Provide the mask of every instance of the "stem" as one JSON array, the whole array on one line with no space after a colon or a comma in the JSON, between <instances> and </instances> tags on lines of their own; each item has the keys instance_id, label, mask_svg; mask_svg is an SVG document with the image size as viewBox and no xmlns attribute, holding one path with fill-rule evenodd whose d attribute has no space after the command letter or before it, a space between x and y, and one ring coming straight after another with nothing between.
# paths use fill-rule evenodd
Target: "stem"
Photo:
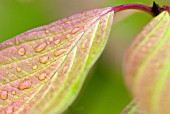
<instances>
[{"instance_id":1,"label":"stem","mask_svg":"<svg viewBox=\"0 0 170 114\"><path fill-rule=\"evenodd\" d=\"M144 11L152 15L152 16L156 16L162 12L162 11L166 11L169 12L170 15L170 8L169 7L165 5L162 7L161 7L157 4L154 2L153 1L153 6L151 7L140 4L128 4L112 7L112 9L108 12L113 12L111 11L118 12L124 10L131 9L135 9Z\"/></svg>"},{"instance_id":2,"label":"stem","mask_svg":"<svg viewBox=\"0 0 170 114\"><path fill-rule=\"evenodd\" d=\"M170 10L169 6L164 5L163 8L161 8L162 11L167 10L165 11L169 12L170 15Z\"/></svg>"},{"instance_id":3,"label":"stem","mask_svg":"<svg viewBox=\"0 0 170 114\"><path fill-rule=\"evenodd\" d=\"M135 9L144 11L151 14L152 15L154 15L153 11L152 13L152 8L150 7L139 4L124 4L126 5L122 5L114 7L111 9L112 11L117 12L124 10L131 9Z\"/></svg>"}]
</instances>

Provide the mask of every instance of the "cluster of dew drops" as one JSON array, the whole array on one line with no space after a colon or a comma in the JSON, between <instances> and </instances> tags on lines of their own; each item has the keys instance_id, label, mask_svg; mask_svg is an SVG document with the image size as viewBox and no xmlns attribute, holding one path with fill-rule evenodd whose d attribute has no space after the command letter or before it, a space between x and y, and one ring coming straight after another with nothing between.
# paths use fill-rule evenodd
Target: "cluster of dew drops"
<instances>
[{"instance_id":1,"label":"cluster of dew drops","mask_svg":"<svg viewBox=\"0 0 170 114\"><path fill-rule=\"evenodd\" d=\"M28 80L21 80L18 86L19 91L20 90L29 89L31 86L31 82ZM43 44L39 44L36 48L35 46L34 51L38 53L39 52L43 51L47 46L47 43L41 43ZM48 62L49 58L47 55L43 55L45 56L41 56L39 59L39 62L43 64L46 64ZM7 100L8 98L8 91L4 90L2 92L1 90L0 97L3 100ZM19 54L17 55L24 56L26 53L26 49L24 47L20 47L22 48L19 48L17 53ZM38 79L41 81L44 81L42 80L46 79L47 75L46 73L42 73L38 75ZM14 110L13 107L9 107L5 110L5 114L12 114ZM19 73L23 71L22 70L20 67L16 67L16 71ZM37 70L38 69L38 65L33 65L32 68L33 70ZM15 89L14 91L13 89L11 92L12 95L15 95L16 93ZM57 44L60 42L58 40L54 42ZM9 67L13 68L10 66L9 66ZM6 74L8 74L7 72Z\"/></svg>"},{"instance_id":2,"label":"cluster of dew drops","mask_svg":"<svg viewBox=\"0 0 170 114\"><path fill-rule=\"evenodd\" d=\"M19 91L20 90L29 89L31 86L31 82L28 80L21 80L18 86ZM43 43L42 43L38 45L34 48L34 51L37 53L42 52L47 46L49 42L45 42ZM49 57L48 55L44 55L40 57L39 56L39 61L41 64L45 64L49 61ZM3 100L7 100L8 98L8 91L4 90L1 90L0 97ZM23 56L26 54L26 49L24 47L20 47L17 51L18 55ZM47 74L46 73L42 73L38 75L38 80L42 81L46 79L47 78ZM67 51L66 49L62 49L54 52L54 56L56 57L62 54ZM14 107L9 107L5 110L5 114L12 114L14 111ZM56 45L60 43L60 40L58 40L52 41L55 39L51 38L50 37L50 42L54 42ZM22 70L20 67L16 67L16 71L19 73L23 71ZM72 32L72 34L73 34L79 31L79 28L75 28ZM33 70L37 70L38 69L38 65L33 65L32 68ZM12 90L11 93L12 95L16 95L16 91L14 90ZM66 38L67 39L71 36L68 34L65 36ZM54 67L50 67L50 69L54 69ZM12 68L10 65L8 66ZM5 74L9 74L8 72Z\"/></svg>"}]
</instances>

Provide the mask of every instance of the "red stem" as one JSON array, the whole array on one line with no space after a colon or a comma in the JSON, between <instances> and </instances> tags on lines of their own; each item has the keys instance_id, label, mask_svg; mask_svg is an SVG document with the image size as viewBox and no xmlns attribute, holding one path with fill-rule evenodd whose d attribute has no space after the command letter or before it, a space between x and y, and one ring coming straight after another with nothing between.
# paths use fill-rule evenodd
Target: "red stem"
<instances>
[{"instance_id":1,"label":"red stem","mask_svg":"<svg viewBox=\"0 0 170 114\"><path fill-rule=\"evenodd\" d=\"M165 11L169 12L170 15L170 10L169 6L164 5L161 9L161 11Z\"/></svg>"},{"instance_id":2,"label":"red stem","mask_svg":"<svg viewBox=\"0 0 170 114\"><path fill-rule=\"evenodd\" d=\"M126 4L124 5L116 6L111 9L112 11L117 12L124 10L131 9L135 9L144 11L150 13L152 15L154 15L152 11L152 8L150 7L139 4Z\"/></svg>"},{"instance_id":3,"label":"red stem","mask_svg":"<svg viewBox=\"0 0 170 114\"><path fill-rule=\"evenodd\" d=\"M159 5L158 5L154 2L152 7L147 6L140 4L128 4L112 7L112 9L108 12L113 12L111 11L118 12L124 10L131 9L135 9L144 11L154 16L156 16L162 12L162 11L166 11L169 12L170 15L170 8L168 6L164 5L163 7L159 7Z\"/></svg>"}]
</instances>

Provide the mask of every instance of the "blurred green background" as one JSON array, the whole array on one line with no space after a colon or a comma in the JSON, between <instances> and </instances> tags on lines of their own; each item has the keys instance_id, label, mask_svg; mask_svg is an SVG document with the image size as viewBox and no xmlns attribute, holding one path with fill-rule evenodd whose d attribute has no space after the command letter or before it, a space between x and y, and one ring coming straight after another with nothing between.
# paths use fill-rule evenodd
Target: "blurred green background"
<instances>
[{"instance_id":1,"label":"blurred green background","mask_svg":"<svg viewBox=\"0 0 170 114\"><path fill-rule=\"evenodd\" d=\"M127 11L123 11L115 15L114 23L112 29L107 46L104 52L98 61L94 66L90 72L82 89L77 99L69 108L64 114L119 114L124 107L133 99L125 86L123 79L122 62L124 53L130 43L134 38L142 29L152 18L150 15L141 11L129 10ZM0 43L15 36L27 30L40 26L44 25L68 16L90 9L100 8L110 6L114 6L123 4L128 3L138 3L152 5L153 0L0 0ZM170 6L170 2L166 0L157 0L156 2L161 5L165 4Z\"/></svg>"}]
</instances>

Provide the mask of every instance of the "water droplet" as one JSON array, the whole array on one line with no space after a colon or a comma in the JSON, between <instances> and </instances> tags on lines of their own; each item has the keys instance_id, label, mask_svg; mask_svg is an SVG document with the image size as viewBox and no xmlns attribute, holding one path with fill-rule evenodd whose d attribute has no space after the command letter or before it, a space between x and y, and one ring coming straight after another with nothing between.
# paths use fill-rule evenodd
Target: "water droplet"
<instances>
[{"instance_id":1,"label":"water droplet","mask_svg":"<svg viewBox=\"0 0 170 114\"><path fill-rule=\"evenodd\" d=\"M11 69L12 67L12 65L9 65L8 68Z\"/></svg>"},{"instance_id":2,"label":"water droplet","mask_svg":"<svg viewBox=\"0 0 170 114\"><path fill-rule=\"evenodd\" d=\"M11 92L12 95L15 95L16 93L15 89L14 91L13 89Z\"/></svg>"},{"instance_id":3,"label":"water droplet","mask_svg":"<svg viewBox=\"0 0 170 114\"><path fill-rule=\"evenodd\" d=\"M52 38L51 36L49 40L51 41L49 42L51 42L55 41L54 40L53 36Z\"/></svg>"},{"instance_id":4,"label":"water droplet","mask_svg":"<svg viewBox=\"0 0 170 114\"><path fill-rule=\"evenodd\" d=\"M50 66L50 70L54 70L56 68L54 66Z\"/></svg>"},{"instance_id":5,"label":"water droplet","mask_svg":"<svg viewBox=\"0 0 170 114\"><path fill-rule=\"evenodd\" d=\"M48 43L41 43L43 44L38 44L40 45L36 46L34 50L36 51L34 52L40 52L44 50L46 48L47 44Z\"/></svg>"},{"instance_id":6,"label":"water droplet","mask_svg":"<svg viewBox=\"0 0 170 114\"><path fill-rule=\"evenodd\" d=\"M48 62L49 58L49 56L45 55L43 57L42 55L39 59L39 62L43 64L46 64Z\"/></svg>"},{"instance_id":7,"label":"water droplet","mask_svg":"<svg viewBox=\"0 0 170 114\"><path fill-rule=\"evenodd\" d=\"M7 72L4 74L9 75L9 72L5 71Z\"/></svg>"},{"instance_id":8,"label":"water droplet","mask_svg":"<svg viewBox=\"0 0 170 114\"><path fill-rule=\"evenodd\" d=\"M41 82L42 81L47 77L47 74L45 73L43 73L39 75L38 78Z\"/></svg>"},{"instance_id":9,"label":"water droplet","mask_svg":"<svg viewBox=\"0 0 170 114\"><path fill-rule=\"evenodd\" d=\"M72 23L69 21L67 21L66 24L70 25Z\"/></svg>"},{"instance_id":10,"label":"water droplet","mask_svg":"<svg viewBox=\"0 0 170 114\"><path fill-rule=\"evenodd\" d=\"M50 34L50 31L49 30L45 30L46 35L47 34Z\"/></svg>"},{"instance_id":11,"label":"water droplet","mask_svg":"<svg viewBox=\"0 0 170 114\"><path fill-rule=\"evenodd\" d=\"M84 49L86 48L86 45L88 41L87 38L83 43L81 47Z\"/></svg>"},{"instance_id":12,"label":"water droplet","mask_svg":"<svg viewBox=\"0 0 170 114\"><path fill-rule=\"evenodd\" d=\"M61 31L63 28L62 24L59 28Z\"/></svg>"},{"instance_id":13,"label":"water droplet","mask_svg":"<svg viewBox=\"0 0 170 114\"><path fill-rule=\"evenodd\" d=\"M67 51L64 49L60 49L62 50L58 50L54 52L54 56L56 57L64 53L65 52Z\"/></svg>"},{"instance_id":14,"label":"water droplet","mask_svg":"<svg viewBox=\"0 0 170 114\"><path fill-rule=\"evenodd\" d=\"M21 68L17 67L16 66L16 71L19 72L23 71L22 70Z\"/></svg>"},{"instance_id":15,"label":"water droplet","mask_svg":"<svg viewBox=\"0 0 170 114\"><path fill-rule=\"evenodd\" d=\"M9 45L9 42L5 42L5 45Z\"/></svg>"},{"instance_id":16,"label":"water droplet","mask_svg":"<svg viewBox=\"0 0 170 114\"><path fill-rule=\"evenodd\" d=\"M47 42L48 46L50 43L51 42Z\"/></svg>"},{"instance_id":17,"label":"water droplet","mask_svg":"<svg viewBox=\"0 0 170 114\"><path fill-rule=\"evenodd\" d=\"M7 83L11 82L9 81L11 80L4 78L6 79L1 79Z\"/></svg>"},{"instance_id":18,"label":"water droplet","mask_svg":"<svg viewBox=\"0 0 170 114\"><path fill-rule=\"evenodd\" d=\"M60 43L60 40L57 40L54 42L56 45Z\"/></svg>"},{"instance_id":19,"label":"water droplet","mask_svg":"<svg viewBox=\"0 0 170 114\"><path fill-rule=\"evenodd\" d=\"M19 89L21 90L28 89L31 87L31 82L28 80L24 80L20 82L18 88Z\"/></svg>"},{"instance_id":20,"label":"water droplet","mask_svg":"<svg viewBox=\"0 0 170 114\"><path fill-rule=\"evenodd\" d=\"M152 45L152 42L149 42L145 45L149 48L152 47L153 43Z\"/></svg>"},{"instance_id":21,"label":"water droplet","mask_svg":"<svg viewBox=\"0 0 170 114\"><path fill-rule=\"evenodd\" d=\"M15 40L16 45L18 45L20 43L17 37Z\"/></svg>"},{"instance_id":22,"label":"water droplet","mask_svg":"<svg viewBox=\"0 0 170 114\"><path fill-rule=\"evenodd\" d=\"M29 60L26 60L26 63L29 64L30 63Z\"/></svg>"},{"instance_id":23,"label":"water droplet","mask_svg":"<svg viewBox=\"0 0 170 114\"><path fill-rule=\"evenodd\" d=\"M26 54L26 52L25 48L22 47L18 49L18 54L22 56Z\"/></svg>"},{"instance_id":24,"label":"water droplet","mask_svg":"<svg viewBox=\"0 0 170 114\"><path fill-rule=\"evenodd\" d=\"M80 28L76 27L78 28L72 29L74 30L70 32L73 34L74 34L79 31Z\"/></svg>"},{"instance_id":25,"label":"water droplet","mask_svg":"<svg viewBox=\"0 0 170 114\"><path fill-rule=\"evenodd\" d=\"M68 66L65 66L62 70L63 73L66 73L68 69Z\"/></svg>"},{"instance_id":26,"label":"water droplet","mask_svg":"<svg viewBox=\"0 0 170 114\"><path fill-rule=\"evenodd\" d=\"M6 100L8 97L8 92L6 91L1 91L1 99Z\"/></svg>"},{"instance_id":27,"label":"water droplet","mask_svg":"<svg viewBox=\"0 0 170 114\"><path fill-rule=\"evenodd\" d=\"M12 59L10 58L8 58L8 61L12 61ZM11 51L11 53L12 53L12 52Z\"/></svg>"},{"instance_id":28,"label":"water droplet","mask_svg":"<svg viewBox=\"0 0 170 114\"><path fill-rule=\"evenodd\" d=\"M39 67L36 65L35 65L31 67L33 68L31 69L35 70Z\"/></svg>"},{"instance_id":29,"label":"water droplet","mask_svg":"<svg viewBox=\"0 0 170 114\"><path fill-rule=\"evenodd\" d=\"M68 34L64 37L67 39L69 39L71 35L69 34Z\"/></svg>"},{"instance_id":30,"label":"water droplet","mask_svg":"<svg viewBox=\"0 0 170 114\"><path fill-rule=\"evenodd\" d=\"M142 52L146 52L146 48L144 47L142 47L141 50Z\"/></svg>"},{"instance_id":31,"label":"water droplet","mask_svg":"<svg viewBox=\"0 0 170 114\"><path fill-rule=\"evenodd\" d=\"M8 107L5 109L5 114L13 114L14 112L14 107L12 106Z\"/></svg>"},{"instance_id":32,"label":"water droplet","mask_svg":"<svg viewBox=\"0 0 170 114\"><path fill-rule=\"evenodd\" d=\"M53 61L55 59L53 57L49 60Z\"/></svg>"}]
</instances>

